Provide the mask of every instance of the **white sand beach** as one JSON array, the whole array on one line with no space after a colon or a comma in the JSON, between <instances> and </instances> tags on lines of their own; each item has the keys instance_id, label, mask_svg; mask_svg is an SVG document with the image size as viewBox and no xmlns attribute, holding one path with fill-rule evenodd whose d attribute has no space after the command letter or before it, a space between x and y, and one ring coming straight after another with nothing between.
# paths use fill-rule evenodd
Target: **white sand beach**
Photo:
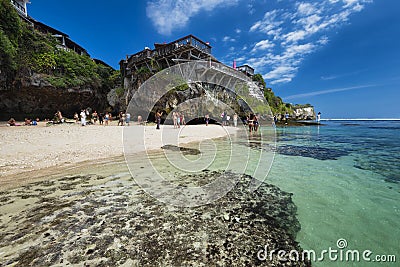
<instances>
[{"instance_id":1,"label":"white sand beach","mask_svg":"<svg viewBox=\"0 0 400 267\"><path fill-rule=\"evenodd\" d=\"M161 126L161 130L156 130L154 126L144 126L134 125L122 127L116 126L116 122L109 126L89 125L83 127L78 124L64 124L47 126L42 122L37 126L24 126L8 127L4 125L0 125L0 188L7 186L11 183L19 184L23 180L46 170L51 172L63 167L78 165L82 163L94 163L103 161L109 158L122 157L124 152L123 139L124 128L129 128L128 132L138 137L128 138L131 145L130 152L137 153L160 148L165 144L180 145L192 142L199 142L205 139L223 137L229 133L233 133L237 130L232 127L223 127L215 125L200 125L186 126L174 130L172 125Z\"/></svg>"}]
</instances>

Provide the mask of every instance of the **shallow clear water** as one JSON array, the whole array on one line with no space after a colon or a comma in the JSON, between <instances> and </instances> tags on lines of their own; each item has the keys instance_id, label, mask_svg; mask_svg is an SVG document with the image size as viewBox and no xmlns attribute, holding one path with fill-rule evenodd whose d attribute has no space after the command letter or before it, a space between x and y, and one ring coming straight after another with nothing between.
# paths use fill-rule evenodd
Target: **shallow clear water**
<instances>
[{"instance_id":1,"label":"shallow clear water","mask_svg":"<svg viewBox=\"0 0 400 267\"><path fill-rule=\"evenodd\" d=\"M380 263L372 262L368 264L364 262L335 262L327 260L313 263L314 266L379 266L397 266L400 259L400 150L400 122L329 122L325 126L313 127L290 127L277 129L278 143L278 150L267 182L277 185L283 190L294 193L293 199L298 208L298 218L301 224L302 228L297 237L303 248L316 250L317 254L324 249L338 249L336 243L338 239L346 239L348 245L346 249L350 249L362 251L371 250L374 255L396 255L397 263Z\"/></svg>"},{"instance_id":2,"label":"shallow clear water","mask_svg":"<svg viewBox=\"0 0 400 267\"><path fill-rule=\"evenodd\" d=\"M93 225L102 224L102 220L124 220L147 209L143 208L144 202L150 210L158 206L147 198L138 193L141 189L135 184L140 180L142 189L152 188L166 196L163 200L169 201L168 191L163 191L166 183L189 187L208 183L219 177L210 175L203 181L189 174L193 169L215 171L230 171L238 173L244 172L261 178L272 167L265 181L293 194L291 198L297 207L297 217L302 227L297 236L297 240L304 249L314 250L318 257L322 250L337 249L337 240L346 239L348 246L342 250L373 251L371 258L378 254L383 255L395 255L398 263L391 263L330 261L326 254L323 262L312 262L313 266L397 266L400 259L400 134L400 122L330 122L323 126L297 127L284 127L276 129L277 142L274 148L272 141L261 142L256 134L250 138L250 144L242 133L231 137L204 141L199 144L192 144L188 147L201 150L201 155L191 155L167 150L151 152L147 155L133 155L130 167L135 181L130 177L125 162L121 159L95 166L87 166L65 172L63 179L47 182L39 182L35 185L2 193L4 205L0 207L0 222L7 226L3 234L22 231L26 225L31 225L30 212L43 206L44 200L59 201L66 198L72 204L66 208L62 202L56 213L50 204L48 214L64 218L57 224L61 229L64 224L79 228L80 234L72 238L67 238L65 242L85 237ZM67 212L89 212L102 213L98 221L93 222L87 219L80 228L70 218L77 219ZM33 235L35 241L22 242L23 246L39 243L48 244L54 233L50 230L43 236L42 231L48 229L41 224L35 226L38 238ZM262 247L263 238L251 242L250 252L256 252L257 246ZM0 249L0 255L7 255L17 249L4 247ZM271 137L271 128L262 128L263 136ZM265 152L265 159L260 166L258 161L261 152ZM102 209L106 208L110 209L109 218L105 218ZM81 251L93 251L82 243ZM153 179L159 174L166 180L158 181ZM99 199L106 201L101 205L94 201ZM124 213L113 214L123 207ZM172 191L174 198L180 198L177 193ZM217 214L218 218L224 222L223 216ZM20 220L11 223L12 217ZM270 150L275 151L274 158ZM255 238L248 236L249 241ZM123 202L119 199L123 196Z\"/></svg>"},{"instance_id":3,"label":"shallow clear water","mask_svg":"<svg viewBox=\"0 0 400 267\"><path fill-rule=\"evenodd\" d=\"M202 153L217 148L219 153L208 168L214 170L226 169L227 161L231 160L229 168L240 166L250 158L246 166L246 174L253 174L258 165L257 156L260 151L276 151L275 156L266 182L276 185L286 192L293 193L293 200L298 209L298 218L302 227L296 238L303 248L315 251L317 260L313 262L313 266L376 266L375 255L395 255L397 263L380 262L378 266L396 266L400 259L400 135L400 122L370 121L347 122L327 122L324 126L284 127L276 127L277 147L273 148L269 142L259 144L256 134L248 143L244 136L238 136L232 141L233 150L240 153L232 155L229 141L222 139L215 141L215 147L202 147ZM323 261L318 260L321 252L330 248L345 253L350 250L357 250L360 254L360 261L356 261L350 256L331 261L326 254ZM162 152L152 158L160 166L167 166ZM369 257L372 262L367 262L362 259L362 253L366 250L373 252ZM345 239L348 245L339 250L336 242L340 239ZM271 128L262 128L264 137L271 135ZM260 166L263 173L267 173L269 166L268 162ZM162 167L162 172L175 176L171 169ZM250 154L246 151L250 146Z\"/></svg>"}]
</instances>

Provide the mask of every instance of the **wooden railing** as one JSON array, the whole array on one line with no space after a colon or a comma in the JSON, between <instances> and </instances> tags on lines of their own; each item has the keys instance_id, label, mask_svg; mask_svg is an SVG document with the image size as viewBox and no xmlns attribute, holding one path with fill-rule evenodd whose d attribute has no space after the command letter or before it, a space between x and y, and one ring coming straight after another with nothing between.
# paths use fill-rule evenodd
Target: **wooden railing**
<instances>
[{"instance_id":1,"label":"wooden railing","mask_svg":"<svg viewBox=\"0 0 400 267\"><path fill-rule=\"evenodd\" d=\"M192 35L187 36L182 38L168 44L162 45L154 50L146 49L135 54L129 57L129 63L135 63L143 60L148 58L152 58L165 56L169 55L174 51L192 47L197 49L207 54L211 54L211 46L197 38Z\"/></svg>"},{"instance_id":2,"label":"wooden railing","mask_svg":"<svg viewBox=\"0 0 400 267\"><path fill-rule=\"evenodd\" d=\"M25 14L26 14L26 9L20 4L16 1L15 0L11 0L11 3L18 9Z\"/></svg>"}]
</instances>

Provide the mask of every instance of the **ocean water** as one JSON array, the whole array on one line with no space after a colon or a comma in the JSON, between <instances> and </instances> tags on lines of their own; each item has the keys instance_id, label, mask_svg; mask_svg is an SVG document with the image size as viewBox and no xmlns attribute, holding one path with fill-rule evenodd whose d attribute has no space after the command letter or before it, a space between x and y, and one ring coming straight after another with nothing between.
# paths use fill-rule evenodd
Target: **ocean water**
<instances>
[{"instance_id":1,"label":"ocean water","mask_svg":"<svg viewBox=\"0 0 400 267\"><path fill-rule=\"evenodd\" d=\"M203 146L194 146L213 159L205 161L211 164L200 164L201 158L192 155L193 165L212 170L232 170L237 173L244 170L248 174L262 178L264 173L269 173L264 182L278 186L282 190L293 194L292 199L297 208L297 217L301 225L296 239L304 249L314 251L316 259L312 261L313 266L398 266L400 257L400 121L333 121L320 126L276 127L276 148L268 138L273 135L270 127L261 127L264 143L254 134L249 137L243 133L231 138L221 138ZM179 162L179 157L170 156L166 158L163 152L153 154L152 160L164 177L179 177L176 166L170 162ZM267 152L261 166L258 161L261 151ZM325 250L332 250L332 254L320 254ZM368 250L372 252L366 254L363 260L363 253ZM271 150L275 152L272 157Z\"/></svg>"},{"instance_id":2,"label":"ocean water","mask_svg":"<svg viewBox=\"0 0 400 267\"><path fill-rule=\"evenodd\" d=\"M312 262L314 266L399 266L400 255L400 121L337 121L326 122L324 126L302 127L289 127L277 128L278 150L267 181L278 186L285 191L293 193L293 200L298 208L298 218L302 227L296 238L304 249L315 250L318 258L322 250L334 249L345 252L349 250L357 250L361 253L366 250L372 251L371 262L349 260L330 260L326 254L323 261ZM396 263L377 262L376 255L396 255ZM345 248L339 249L336 242L344 238L348 244Z\"/></svg>"},{"instance_id":3,"label":"ocean water","mask_svg":"<svg viewBox=\"0 0 400 267\"><path fill-rule=\"evenodd\" d=\"M291 241L290 233L296 233L295 239L303 249L315 252L316 258L312 266L398 266L400 259L400 122L376 121L335 121L319 126L261 128L264 143L258 133L249 137L243 131L233 136L186 145L194 150L199 149L201 153L182 153L174 149L156 151L146 154L127 156L130 173L123 158L115 159L96 165L82 166L66 170L65 174L11 190L0 192L0 260L0 266L19 264L48 265L65 263L104 265L144 265L153 262L166 265L177 260L183 265L201 263L208 265L217 261L234 266L242 264L250 266L257 262L257 250L267 244L277 244L275 249L292 249L297 247ZM238 177L232 173L244 173L263 179L268 174L264 182L281 188L263 188L253 197L241 183L223 183ZM188 188L210 184L212 193L200 191L167 191L170 184ZM266 218L250 214L259 210L260 205L267 207ZM377 254L387 259L394 254L396 262L375 262ZM203 195L215 197L214 203L203 205ZM359 262L346 254L349 250L359 252ZM366 250L371 251L369 263L362 259L362 253ZM160 204L154 197L163 202L181 204L183 208ZM278 266L276 256L273 262L260 262L268 266ZM321 251L332 249L331 255L325 253L321 261ZM221 256L227 253L236 253L228 259ZM225 191L227 185L234 194ZM254 222L264 220L261 225ZM220 176L228 179L219 181ZM159 175L164 180L156 180ZM258 208L250 208L254 203Z\"/></svg>"}]
</instances>

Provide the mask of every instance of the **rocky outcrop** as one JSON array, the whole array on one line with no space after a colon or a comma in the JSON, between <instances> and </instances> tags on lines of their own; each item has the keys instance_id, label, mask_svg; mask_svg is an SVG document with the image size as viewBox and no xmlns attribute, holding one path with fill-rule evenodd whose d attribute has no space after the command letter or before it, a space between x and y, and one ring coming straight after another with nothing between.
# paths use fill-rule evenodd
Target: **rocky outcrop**
<instances>
[{"instance_id":1,"label":"rocky outcrop","mask_svg":"<svg viewBox=\"0 0 400 267\"><path fill-rule=\"evenodd\" d=\"M80 109L89 107L96 110L104 110L107 106L107 93L110 89L90 84L75 87L65 88L58 88L53 86L46 80L44 75L37 74L28 75L18 80L10 87L0 89L0 120L8 120L11 116L18 120L26 118L24 117L46 119L52 119L56 111L60 110L64 116L72 117L74 113L79 111Z\"/></svg>"},{"instance_id":2,"label":"rocky outcrop","mask_svg":"<svg viewBox=\"0 0 400 267\"><path fill-rule=\"evenodd\" d=\"M316 115L314 109L314 107L310 106L306 107L302 107L294 108L294 113L295 119L300 120L314 120L316 119Z\"/></svg>"},{"instance_id":3,"label":"rocky outcrop","mask_svg":"<svg viewBox=\"0 0 400 267\"><path fill-rule=\"evenodd\" d=\"M197 207L180 208L162 204L138 188L137 184L130 176L125 178L119 174L108 176L69 176L58 179L35 183L11 191L7 191L0 195L0 205L7 207L21 203L33 203L29 205L21 205L21 212L6 214L14 224L0 221L0 228L5 229L0 235L0 248L6 252L1 258L5 266L51 266L55 265L132 266L311 266L310 261L301 259L303 250L295 240L301 225L296 217L297 208L292 200L292 194L287 193L272 185L264 183L254 193L248 192L252 177L224 171L227 181L239 181L233 190L213 203ZM190 174L175 177L179 183L201 186L215 180L223 172L205 171L200 174ZM300 256L298 261L293 257L287 257L292 250L297 250ZM287 253L281 260L278 256L278 250L283 250ZM55 191L59 192L60 196L53 196Z\"/></svg>"}]
</instances>

